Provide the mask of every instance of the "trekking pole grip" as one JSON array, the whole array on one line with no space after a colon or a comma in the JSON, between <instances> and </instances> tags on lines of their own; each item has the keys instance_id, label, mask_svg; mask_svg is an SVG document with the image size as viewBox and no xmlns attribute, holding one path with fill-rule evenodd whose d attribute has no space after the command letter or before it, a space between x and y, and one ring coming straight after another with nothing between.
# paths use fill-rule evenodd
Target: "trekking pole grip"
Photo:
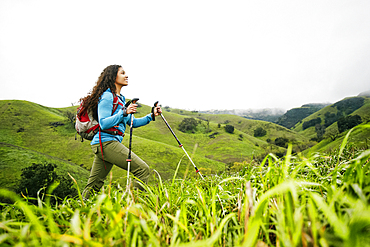
<instances>
[{"instance_id":1,"label":"trekking pole grip","mask_svg":"<svg viewBox=\"0 0 370 247\"><path fill-rule=\"evenodd\" d=\"M140 98L133 98L133 99L128 101L127 103L126 101L125 107L127 107L131 104L136 104L139 99Z\"/></svg>"},{"instance_id":2,"label":"trekking pole grip","mask_svg":"<svg viewBox=\"0 0 370 247\"><path fill-rule=\"evenodd\" d=\"M156 101L154 104L153 108L152 106L151 113L152 121L155 121L155 108L159 107L158 106L158 102L160 101ZM159 114L161 114L160 112Z\"/></svg>"}]
</instances>

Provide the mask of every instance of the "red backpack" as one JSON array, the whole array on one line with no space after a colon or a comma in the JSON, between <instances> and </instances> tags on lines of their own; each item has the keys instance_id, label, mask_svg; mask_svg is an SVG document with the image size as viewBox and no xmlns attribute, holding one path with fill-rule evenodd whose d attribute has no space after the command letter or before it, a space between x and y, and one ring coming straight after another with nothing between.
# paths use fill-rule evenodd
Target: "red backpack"
<instances>
[{"instance_id":1,"label":"red backpack","mask_svg":"<svg viewBox=\"0 0 370 247\"><path fill-rule=\"evenodd\" d=\"M107 133L114 135L119 135L123 136L124 134L115 127L105 130L101 130L97 119L94 119L92 110L86 111L80 116L79 115L80 112L83 111L83 102L82 102L77 110L75 128L77 132L81 137L83 142L83 138L91 141L93 138L99 131ZM123 106L123 104L119 102L117 95L113 95L114 99L113 100L113 107L112 114L115 112L118 106L119 105Z\"/></svg>"}]
</instances>

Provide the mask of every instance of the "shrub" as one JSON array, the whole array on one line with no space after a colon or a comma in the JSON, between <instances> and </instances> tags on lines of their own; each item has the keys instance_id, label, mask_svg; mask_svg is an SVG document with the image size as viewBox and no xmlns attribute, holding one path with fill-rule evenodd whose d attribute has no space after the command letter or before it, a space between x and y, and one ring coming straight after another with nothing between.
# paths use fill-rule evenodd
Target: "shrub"
<instances>
[{"instance_id":1,"label":"shrub","mask_svg":"<svg viewBox=\"0 0 370 247\"><path fill-rule=\"evenodd\" d=\"M258 127L258 128L254 130L254 137L260 137L265 136L267 132L262 127Z\"/></svg>"},{"instance_id":2,"label":"shrub","mask_svg":"<svg viewBox=\"0 0 370 247\"><path fill-rule=\"evenodd\" d=\"M320 117L304 122L302 126L303 130L304 130L310 127L314 126L318 124L321 124L321 120L322 121Z\"/></svg>"},{"instance_id":3,"label":"shrub","mask_svg":"<svg viewBox=\"0 0 370 247\"><path fill-rule=\"evenodd\" d=\"M321 141L323 139L325 132L325 128L326 130L325 126L318 124L316 124L315 127L315 131L317 135L317 141Z\"/></svg>"},{"instance_id":4,"label":"shrub","mask_svg":"<svg viewBox=\"0 0 370 247\"><path fill-rule=\"evenodd\" d=\"M37 194L39 190L43 188L47 188L55 182L58 181L60 182L57 188L53 191L53 195L64 199L68 195L72 196L76 196L76 189L72 188L73 182L70 178L63 176L58 175L54 170L57 166L54 164L36 164L34 163L30 166L22 169L21 179L16 192L21 193L30 197L37 198ZM46 191L42 192L45 193Z\"/></svg>"},{"instance_id":5,"label":"shrub","mask_svg":"<svg viewBox=\"0 0 370 247\"><path fill-rule=\"evenodd\" d=\"M187 118L183 119L179 126L179 130L185 133L185 132L189 131L194 132L196 128L199 123L196 119L192 118Z\"/></svg>"},{"instance_id":6,"label":"shrub","mask_svg":"<svg viewBox=\"0 0 370 247\"><path fill-rule=\"evenodd\" d=\"M287 142L290 141L286 138L282 137L279 137L275 139L275 145L282 147L285 147Z\"/></svg>"},{"instance_id":7,"label":"shrub","mask_svg":"<svg viewBox=\"0 0 370 247\"><path fill-rule=\"evenodd\" d=\"M209 135L210 138L215 138L217 134L220 134L217 132L215 132Z\"/></svg>"},{"instance_id":8,"label":"shrub","mask_svg":"<svg viewBox=\"0 0 370 247\"><path fill-rule=\"evenodd\" d=\"M230 125L226 125L225 127L225 131L232 134L234 131L234 126Z\"/></svg>"}]
</instances>

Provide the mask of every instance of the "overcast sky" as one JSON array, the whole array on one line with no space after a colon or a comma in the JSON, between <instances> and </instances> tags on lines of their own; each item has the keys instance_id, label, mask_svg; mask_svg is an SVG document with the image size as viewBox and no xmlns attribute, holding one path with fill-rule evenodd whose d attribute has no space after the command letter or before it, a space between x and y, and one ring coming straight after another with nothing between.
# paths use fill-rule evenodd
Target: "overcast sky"
<instances>
[{"instance_id":1,"label":"overcast sky","mask_svg":"<svg viewBox=\"0 0 370 247\"><path fill-rule=\"evenodd\" d=\"M72 1L0 0L0 100L7 99L27 100L50 107L66 107L76 102L91 90L102 70L110 64L121 64L129 77L129 85L120 91L126 98L139 97L141 103L151 105L157 100L164 106L193 110L267 108L278 108L289 109L309 103L335 102L349 96L354 96L370 89L370 0L364 0L320 0L300 1L296 0L224 1L210 0L164 1L160 0L136 1Z\"/></svg>"}]
</instances>

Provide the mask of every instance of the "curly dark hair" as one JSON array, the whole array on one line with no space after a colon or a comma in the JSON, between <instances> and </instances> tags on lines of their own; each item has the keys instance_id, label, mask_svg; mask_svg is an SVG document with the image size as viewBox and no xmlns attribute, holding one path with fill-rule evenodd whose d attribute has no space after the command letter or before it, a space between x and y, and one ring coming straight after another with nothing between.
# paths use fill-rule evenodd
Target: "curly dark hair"
<instances>
[{"instance_id":1,"label":"curly dark hair","mask_svg":"<svg viewBox=\"0 0 370 247\"><path fill-rule=\"evenodd\" d=\"M99 100L102 94L109 88L110 88L111 92L114 93L116 92L116 87L115 83L118 71L122 66L120 65L110 65L104 69L98 79L95 86L94 87L90 93L85 97L80 99L80 103L84 104L83 105L83 110L78 113L80 117L80 115L87 111L92 110L93 113L95 118L97 118L97 108Z\"/></svg>"}]
</instances>

